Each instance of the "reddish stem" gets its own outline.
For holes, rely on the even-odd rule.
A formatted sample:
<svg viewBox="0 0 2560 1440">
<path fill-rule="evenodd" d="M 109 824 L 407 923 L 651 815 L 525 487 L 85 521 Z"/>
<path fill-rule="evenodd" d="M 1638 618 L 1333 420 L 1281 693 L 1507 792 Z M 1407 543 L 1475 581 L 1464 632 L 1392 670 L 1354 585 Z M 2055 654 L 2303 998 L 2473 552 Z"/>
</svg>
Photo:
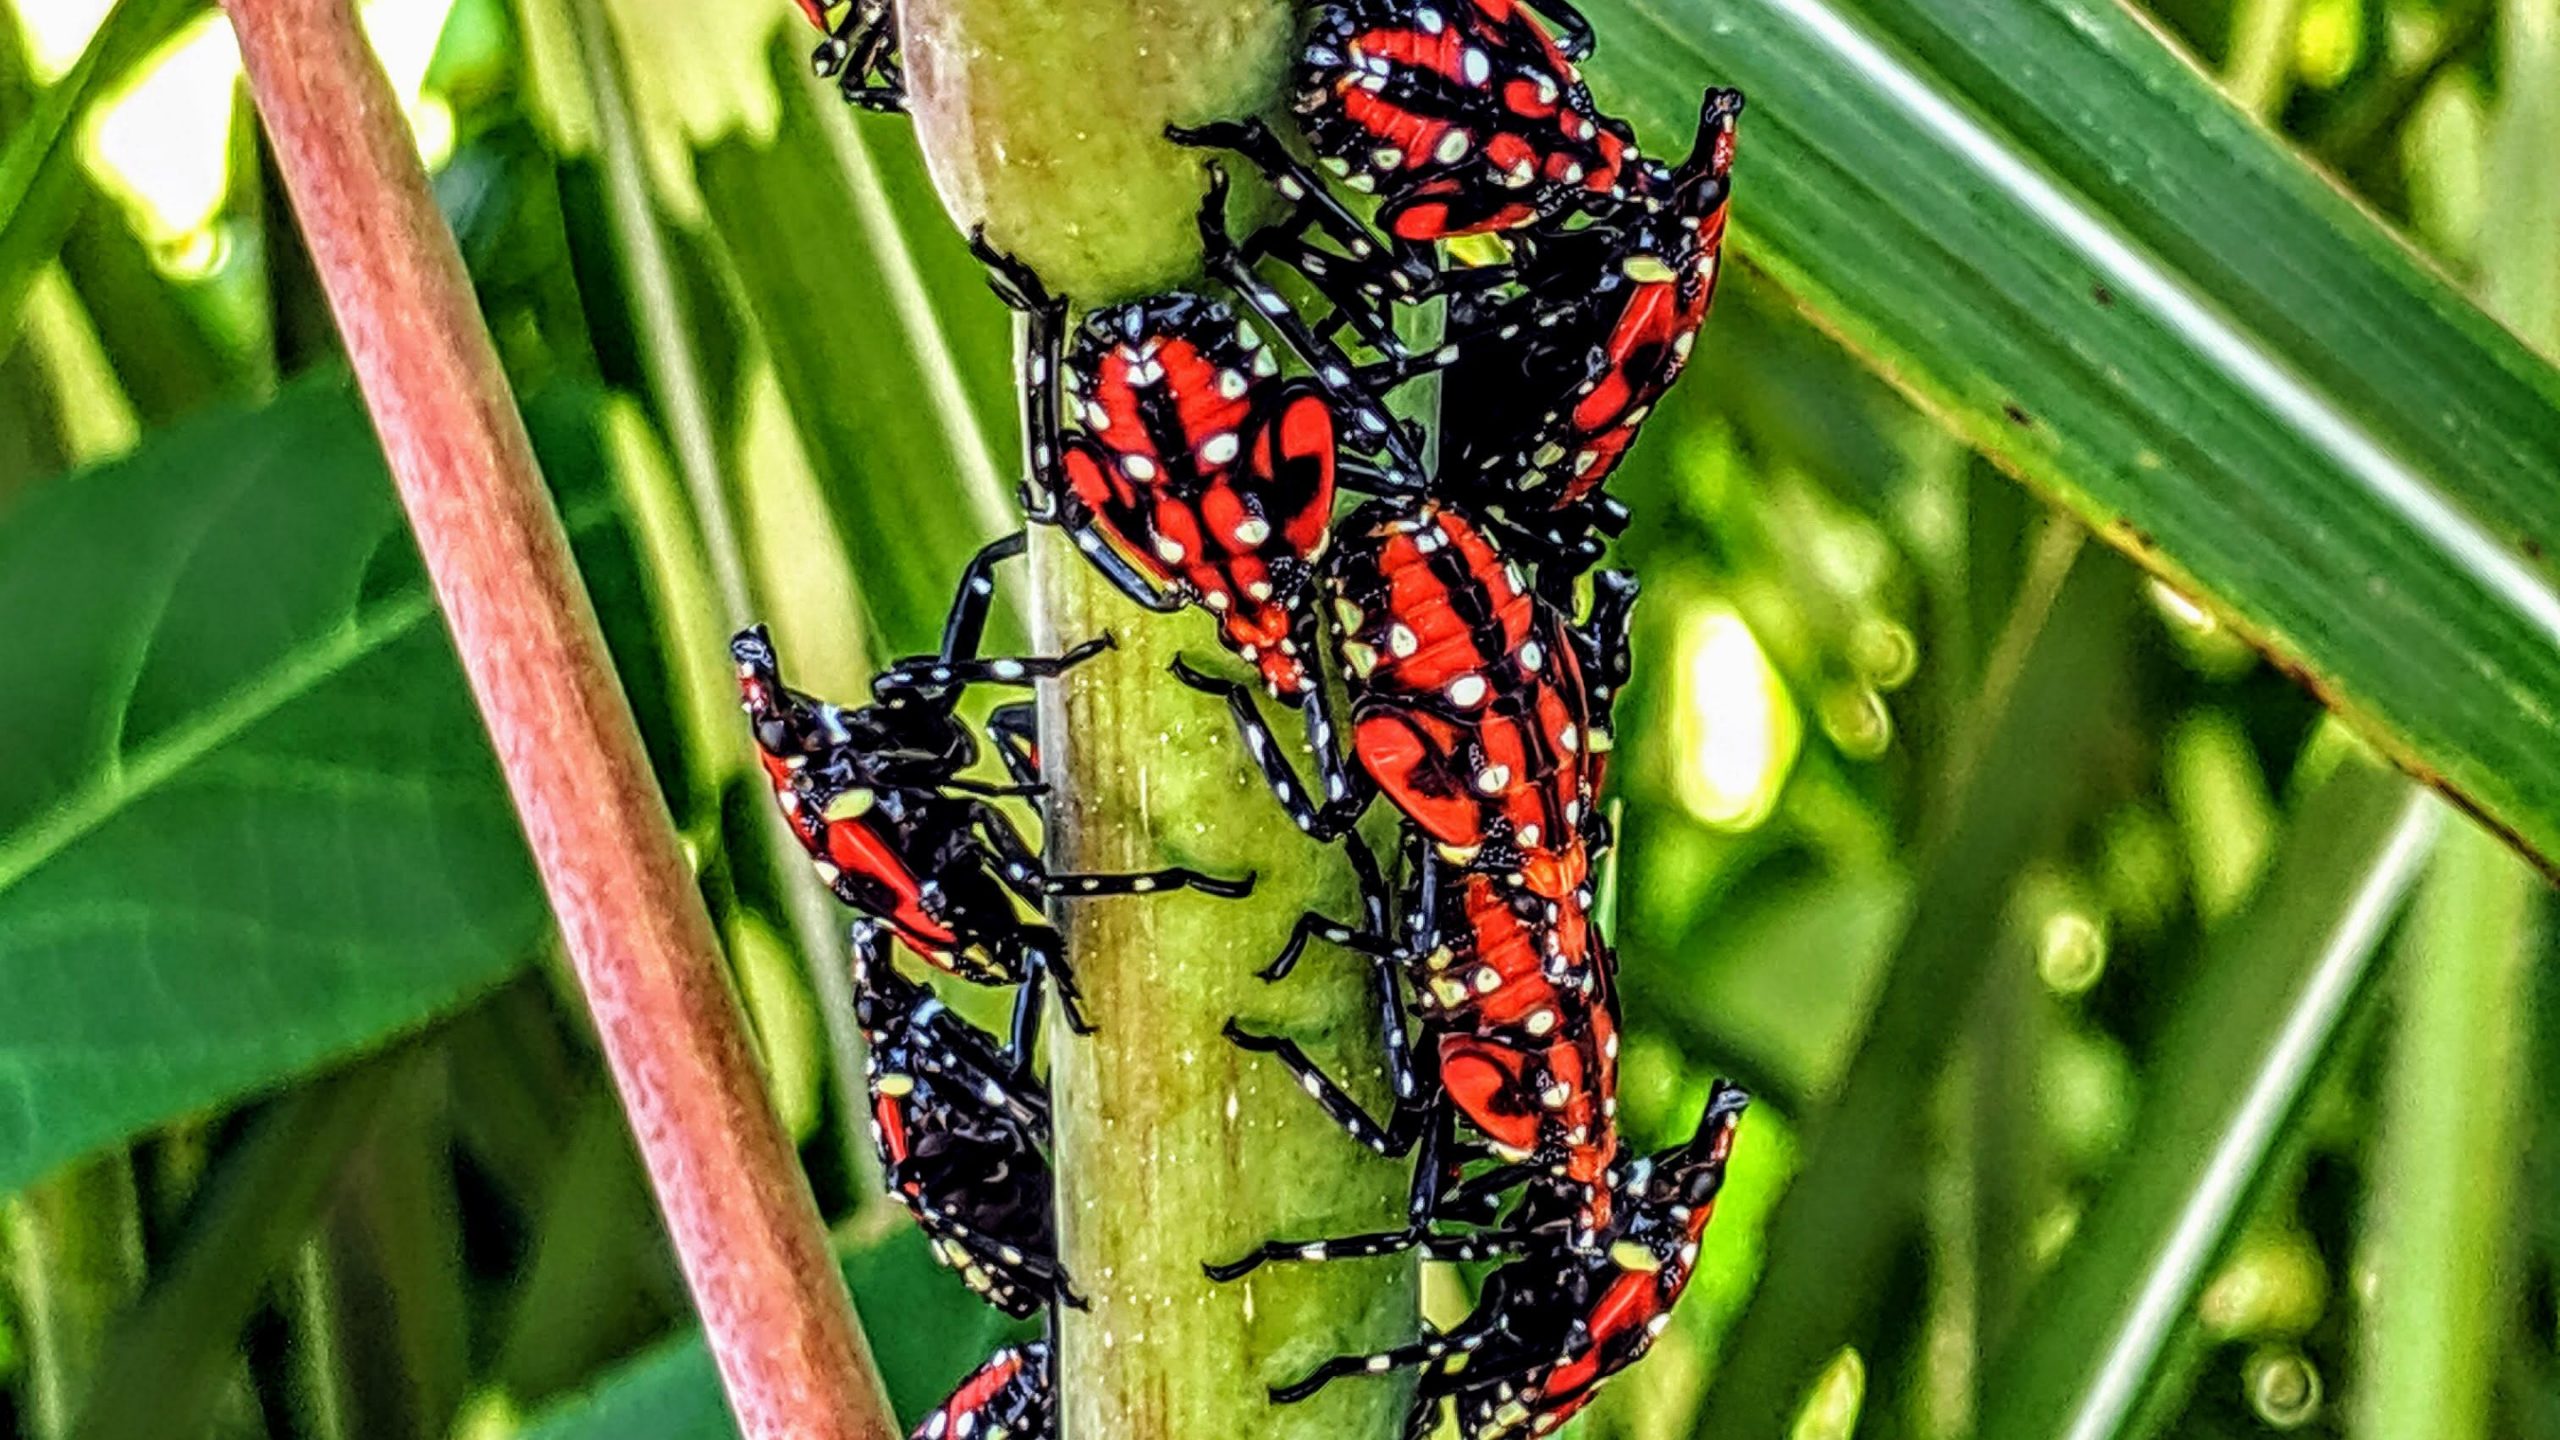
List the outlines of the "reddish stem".
<svg viewBox="0 0 2560 1440">
<path fill-rule="evenodd" d="M 897 1432 L 804 1179 L 768 1102 L 716 946 L 481 317 L 386 78 L 360 35 L 348 0 L 228 0 L 253 92 L 567 944 L 743 1434 L 750 1440 L 890 1440 Z"/>
</svg>

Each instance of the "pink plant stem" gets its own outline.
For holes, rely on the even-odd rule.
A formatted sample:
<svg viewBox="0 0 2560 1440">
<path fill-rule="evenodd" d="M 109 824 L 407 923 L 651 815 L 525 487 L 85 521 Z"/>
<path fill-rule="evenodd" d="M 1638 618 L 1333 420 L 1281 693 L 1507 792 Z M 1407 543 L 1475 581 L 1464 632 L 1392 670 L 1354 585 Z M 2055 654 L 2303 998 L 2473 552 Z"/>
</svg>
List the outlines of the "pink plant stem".
<svg viewBox="0 0 2560 1440">
<path fill-rule="evenodd" d="M 721 966 L 713 932 L 685 863 L 450 234 L 436 209 L 398 105 L 345 0 L 228 0 L 253 92 L 550 897 L 743 1434 L 751 1440 L 888 1440 L 897 1432 L 801 1172 L 770 1107 Z"/>
</svg>

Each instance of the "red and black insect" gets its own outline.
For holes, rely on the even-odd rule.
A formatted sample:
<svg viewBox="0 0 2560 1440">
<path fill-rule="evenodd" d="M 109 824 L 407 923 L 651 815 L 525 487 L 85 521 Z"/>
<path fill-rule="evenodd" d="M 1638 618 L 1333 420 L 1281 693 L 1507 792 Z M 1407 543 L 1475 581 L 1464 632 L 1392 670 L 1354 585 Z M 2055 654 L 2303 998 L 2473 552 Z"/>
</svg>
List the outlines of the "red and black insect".
<svg viewBox="0 0 2560 1440">
<path fill-rule="evenodd" d="M 1606 215 L 1629 203 L 1637 151 L 1628 127 L 1598 111 L 1573 62 L 1590 48 L 1588 25 L 1566 4 L 1539 5 L 1567 28 L 1563 44 L 1518 0 L 1336 0 L 1321 6 L 1294 73 L 1295 103 L 1322 169 L 1380 200 L 1375 221 L 1388 254 L 1380 257 L 1370 229 L 1330 194 L 1316 172 L 1300 164 L 1261 121 L 1223 122 L 1171 132 L 1178 141 L 1233 149 L 1257 163 L 1298 209 L 1290 222 L 1257 238 L 1257 247 L 1302 269 L 1341 305 L 1350 297 L 1332 283 L 1347 277 L 1369 300 L 1420 298 L 1447 283 L 1432 253 L 1433 242 L 1469 235 L 1555 229 L 1569 218 Z M 1322 230 L 1343 252 L 1332 256 L 1303 243 L 1310 226 Z"/>
<path fill-rule="evenodd" d="M 911 1432 L 910 1440 L 1048 1440 L 1056 1434 L 1056 1384 L 1052 1343 L 1043 1340 L 1000 1348 Z"/>
<path fill-rule="evenodd" d="M 1437 1220 L 1482 1220 L 1501 1193 L 1523 1183 L 1563 1199 L 1560 1204 L 1522 1207 L 1520 1222 L 1563 1227 L 1567 1243 L 1588 1244 L 1610 1224 L 1609 1171 L 1617 1156 L 1617 1025 L 1611 961 L 1578 900 L 1544 901 L 1481 874 L 1449 870 L 1423 853 L 1407 910 L 1418 922 L 1404 942 L 1384 933 L 1381 904 L 1373 897 L 1365 931 L 1311 912 L 1301 917 L 1286 950 L 1262 973 L 1267 980 L 1288 974 L 1310 940 L 1321 938 L 1371 959 L 1395 1107 L 1384 1121 L 1374 1118 L 1291 1039 L 1254 1034 L 1231 1022 L 1226 1033 L 1240 1048 L 1276 1057 L 1337 1125 L 1379 1154 L 1397 1156 L 1422 1148 L 1403 1230 L 1315 1241 L 1271 1240 L 1238 1262 L 1209 1267 L 1213 1278 L 1232 1279 L 1269 1260 L 1322 1260 L 1371 1256 L 1422 1246 L 1433 1253 L 1478 1248 L 1487 1237 L 1434 1235 Z M 1494 1169 L 1461 1180 L 1465 1166 L 1480 1157 L 1498 1162 Z M 1483 1143 L 1459 1141 L 1452 1126 L 1463 1119 Z M 1411 1041 L 1405 1037 L 1405 1006 L 1420 1023 Z"/>
<path fill-rule="evenodd" d="M 846 101 L 876 111 L 901 111 L 907 101 L 899 52 L 895 0 L 795 0 L 808 21 L 826 36 L 812 53 L 812 67 L 820 77 L 835 77 Z M 831 22 L 827 15 L 841 3 L 842 14 Z"/>
<path fill-rule="evenodd" d="M 978 241 L 999 293 L 1030 318 L 1024 421 L 1034 464 L 1024 503 L 1033 518 L 1061 525 L 1098 570 L 1141 606 L 1164 613 L 1196 605 L 1216 616 L 1223 645 L 1254 667 L 1266 693 L 1301 709 L 1320 756 L 1332 763 L 1321 793 L 1347 799 L 1352 779 L 1339 769 L 1317 657 L 1319 626 L 1313 599 L 1314 571 L 1325 550 L 1340 485 L 1413 494 L 1421 482 L 1404 455 L 1405 436 L 1385 410 L 1363 395 L 1345 392 L 1352 370 L 1340 352 L 1312 335 L 1236 253 L 1222 222 L 1225 176 L 1214 167 L 1200 222 L 1211 265 L 1309 360 L 1313 374 L 1289 377 L 1255 325 L 1218 298 L 1180 290 L 1091 312 L 1068 341 L 1065 299 L 1051 295 L 1030 269 Z M 1353 459 L 1345 448 L 1381 453 L 1376 464 Z"/>
<path fill-rule="evenodd" d="M 1052 898 L 1134 894 L 1186 887 L 1229 898 L 1250 893 L 1251 877 L 1232 883 L 1179 867 L 1133 874 L 1052 874 L 991 798 L 1040 793 L 1036 785 L 985 787 L 959 774 L 976 759 L 976 743 L 952 711 L 963 688 L 980 683 L 1023 685 L 1062 673 L 1106 648 L 1107 638 L 1081 644 L 1058 658 L 977 658 L 997 561 L 1022 553 L 1020 533 L 988 545 L 967 567 L 938 654 L 889 667 L 873 679 L 874 704 L 848 709 L 792 691 L 783 683 L 770 639 L 760 626 L 740 633 L 731 645 L 761 761 L 787 820 L 838 899 L 882 924 L 911 950 L 943 970 L 980 984 L 1026 984 L 1025 1009 L 1036 1008 L 1039 982 L 1054 981 L 1072 1026 L 1085 1029 L 1058 931 L 1020 911 Z M 999 744 L 1017 768 L 1025 763 L 1018 740 Z"/>
<path fill-rule="evenodd" d="M 1487 533 L 1450 505 L 1378 503 L 1361 508 L 1342 525 L 1322 577 L 1339 626 L 1338 648 L 1351 697 L 1352 751 L 1361 773 L 1457 865 L 1500 875 L 1546 899 L 1562 900 L 1585 887 L 1596 804 L 1596 756 L 1610 747 L 1605 706 L 1594 707 L 1582 657 L 1618 643 L 1577 637 L 1561 611 L 1536 595 Z M 1243 688 L 1176 664 L 1184 682 L 1227 699 L 1257 766 L 1301 828 L 1326 839 L 1345 833 L 1369 798 L 1364 785 L 1320 803 L 1307 795 Z"/>
<path fill-rule="evenodd" d="M 867 1081 L 872 1107 L 871 1130 L 889 1190 L 913 1213 L 939 1255 L 977 1293 L 1010 1316 L 1027 1317 L 1056 1302 L 1081 1306 L 1056 1259 L 1051 1171 L 1043 1151 L 1050 1133 L 1046 1094 L 1028 1079 L 1032 1034 L 1018 1026 L 1011 1045 L 1001 1051 L 993 1038 L 948 1009 L 931 991 L 898 973 L 880 925 L 866 920 L 855 925 L 851 950 L 857 1017 L 868 1044 Z"/>
<path fill-rule="evenodd" d="M 1601 501 L 1599 490 L 1683 370 L 1716 292 L 1727 213 L 1741 92 L 1716 88 L 1705 95 L 1693 153 L 1678 169 L 1644 166 L 1643 203 L 1595 224 L 1549 237 L 1519 261 L 1517 290 L 1460 296 L 1452 301 L 1448 344 L 1418 364 L 1390 365 L 1393 379 L 1445 364 L 1449 393 L 1467 398 L 1444 416 L 1442 487 L 1523 526 L 1555 525 L 1555 516 L 1571 517 L 1564 528 L 1623 526 L 1624 513 Z"/>
<path fill-rule="evenodd" d="M 1529 1231 L 1509 1242 L 1517 1257 L 1488 1276 L 1475 1309 L 1460 1326 L 1376 1355 L 1336 1357 L 1300 1381 L 1272 1391 L 1282 1403 L 1302 1400 L 1337 1378 L 1417 1366 L 1423 1371 L 1406 1429 L 1407 1440 L 1422 1440 L 1438 1428 L 1442 1400 L 1453 1401 L 1461 1440 L 1499 1440 L 1552 1433 L 1589 1403 L 1602 1383 L 1640 1358 L 1658 1336 L 1693 1276 L 1747 1094 L 1718 1081 L 1693 1139 L 1627 1166 L 1616 1184 L 1617 1202 L 1605 1245 L 1589 1253 L 1554 1244 Z"/>
</svg>

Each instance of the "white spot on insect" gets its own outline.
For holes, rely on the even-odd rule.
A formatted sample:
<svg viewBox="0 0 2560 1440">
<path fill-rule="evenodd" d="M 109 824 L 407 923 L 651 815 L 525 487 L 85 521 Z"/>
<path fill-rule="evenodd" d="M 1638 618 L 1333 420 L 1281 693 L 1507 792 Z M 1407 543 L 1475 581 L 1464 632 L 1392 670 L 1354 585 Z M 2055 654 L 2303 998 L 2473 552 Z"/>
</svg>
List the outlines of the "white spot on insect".
<svg viewBox="0 0 2560 1440">
<path fill-rule="evenodd" d="M 1485 701 L 1488 690 L 1487 683 L 1481 675 L 1469 673 L 1450 682 L 1446 689 L 1447 698 L 1454 704 L 1462 708 L 1471 708 Z M 1504 779 L 1508 778 L 1506 770 Z"/>
<path fill-rule="evenodd" d="M 1580 729 L 1574 724 L 1568 721 L 1558 731 L 1555 738 L 1560 749 L 1568 754 L 1578 753 L 1580 745 Z"/>
<path fill-rule="evenodd" d="M 1464 159 L 1472 147 L 1472 138 L 1466 131 L 1453 129 L 1438 142 L 1433 151 L 1433 160 L 1443 164 L 1450 164 Z"/>
<path fill-rule="evenodd" d="M 1517 654 L 1522 667 L 1529 670 L 1537 670 L 1543 663 L 1543 647 L 1535 640 L 1524 641 Z"/>
<path fill-rule="evenodd" d="M 1152 459 L 1142 454 L 1130 453 L 1121 459 L 1121 469 L 1129 479 L 1142 483 L 1152 480 L 1158 473 L 1158 467 Z"/>
<path fill-rule="evenodd" d="M 1426 6 L 1416 12 L 1416 21 L 1426 33 L 1439 34 L 1445 28 L 1446 22 L 1439 9 Z"/>
<path fill-rule="evenodd" d="M 1267 581 L 1255 580 L 1248 583 L 1246 588 L 1248 597 L 1258 602 L 1268 601 L 1274 593 L 1273 588 Z M 1284 640 L 1281 645 L 1284 652 L 1294 652 L 1293 642 Z"/>
<path fill-rule="evenodd" d="M 1525 1027 L 1531 1035 L 1542 1037 L 1554 1031 L 1558 1024 L 1558 1017 L 1553 1010 L 1542 1008 L 1531 1013 L 1525 1020 Z"/>
<path fill-rule="evenodd" d="M 1495 764 L 1484 767 L 1475 774 L 1474 783 L 1479 792 L 1488 795 L 1499 794 L 1512 778 L 1512 771 L 1507 765 Z"/>
<path fill-rule="evenodd" d="M 1170 537 L 1159 536 L 1155 541 L 1154 548 L 1157 555 L 1168 563 L 1179 563 L 1184 559 L 1187 553 L 1184 546 L 1178 541 Z"/>
<path fill-rule="evenodd" d="M 1481 49 L 1470 47 L 1464 53 L 1461 60 L 1461 73 L 1466 84 L 1481 87 L 1490 80 L 1491 68 L 1489 57 Z"/>
<path fill-rule="evenodd" d="M 1233 461 L 1237 457 L 1240 448 L 1237 436 L 1232 432 L 1219 432 L 1202 442 L 1198 450 L 1199 457 L 1206 465 L 1221 466 Z"/>
<path fill-rule="evenodd" d="M 989 663 L 989 674 L 998 680 L 1014 680 L 1022 678 L 1025 673 L 1024 665 L 1019 661 L 1012 659 L 999 659 Z"/>
<path fill-rule="evenodd" d="M 1242 398 L 1250 388 L 1247 377 L 1240 371 L 1231 368 L 1218 371 L 1215 384 L 1217 392 L 1222 398 L 1232 400 Z"/>
<path fill-rule="evenodd" d="M 1416 634 L 1407 625 L 1396 623 L 1390 627 L 1387 637 L 1388 649 L 1399 658 L 1409 658 L 1417 652 L 1419 643 Z"/>
<path fill-rule="evenodd" d="M 1404 151 L 1396 147 L 1378 147 L 1372 150 L 1369 158 L 1373 167 L 1382 171 L 1391 170 L 1401 165 L 1404 159 Z"/>
</svg>

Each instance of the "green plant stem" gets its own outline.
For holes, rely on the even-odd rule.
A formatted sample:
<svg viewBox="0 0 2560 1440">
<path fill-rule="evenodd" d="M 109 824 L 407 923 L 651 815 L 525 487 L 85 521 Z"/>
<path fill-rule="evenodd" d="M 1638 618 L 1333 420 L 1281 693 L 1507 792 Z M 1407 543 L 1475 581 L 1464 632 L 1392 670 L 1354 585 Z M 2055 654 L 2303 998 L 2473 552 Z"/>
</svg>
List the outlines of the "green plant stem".
<svg viewBox="0 0 2560 1440">
<path fill-rule="evenodd" d="M 1049 861 L 1059 870 L 1123 870 L 1179 863 L 1218 873 L 1259 871 L 1260 889 L 1244 903 L 1173 894 L 1067 905 L 1059 916 L 1098 1034 L 1075 1038 L 1053 1019 L 1049 1030 L 1062 1255 L 1092 1308 L 1061 1315 L 1062 1423 L 1066 1440 L 1189 1440 L 1212 1435 L 1332 1440 L 1397 1434 L 1410 1387 L 1397 1377 L 1342 1382 L 1297 1407 L 1272 1407 L 1264 1391 L 1338 1352 L 1379 1348 L 1415 1334 L 1415 1267 L 1407 1260 L 1269 1267 L 1229 1286 L 1210 1283 L 1200 1269 L 1274 1235 L 1320 1236 L 1395 1223 L 1406 1176 L 1344 1138 L 1275 1064 L 1232 1047 L 1219 1033 L 1228 1017 L 1301 1039 L 1374 1109 L 1387 1105 L 1362 965 L 1346 955 L 1318 953 L 1283 987 L 1254 980 L 1302 908 L 1356 914 L 1340 858 L 1298 837 L 1252 772 L 1224 707 L 1171 681 L 1164 671 L 1179 648 L 1200 664 L 1220 664 L 1205 615 L 1146 616 L 1116 593 L 1052 530 L 1033 544 L 1035 648 L 1050 652 L 1108 629 L 1118 648 L 1042 695 Z M 1061 4 L 1059 0 L 943 0 L 906 6 L 906 56 L 920 136 L 947 207 L 1035 263 L 1053 286 L 1091 304 L 1197 271 L 1198 160 L 1157 138 L 1166 121 L 1255 110 L 1275 93 L 1290 11 L 1284 3 Z M 1091 105 L 1095 76 L 1110 76 L 1110 106 Z"/>
<path fill-rule="evenodd" d="M 75 1410 L 92 1379 L 114 1322 L 143 1284 L 144 1264 L 139 1200 L 129 1155 L 119 1148 L 66 1166 L 8 1201 L 5 1215 L 8 1255 L 26 1366 L 24 1389 L 29 1434 L 36 1440 L 58 1440 L 69 1433 Z"/>
<path fill-rule="evenodd" d="M 2521 1138 L 2525 1004 L 2541 883 L 2525 864 L 2479 830 L 2465 827 L 2444 842 L 2400 956 L 2400 1016 L 2374 1169 L 2363 1272 L 2371 1277 L 2371 1301 L 2364 1316 L 2354 1434 L 2372 1439 L 2412 1435 L 2472 1440 L 2492 1434 L 2501 1339 L 2519 1323 L 2512 1206 Z"/>
</svg>

